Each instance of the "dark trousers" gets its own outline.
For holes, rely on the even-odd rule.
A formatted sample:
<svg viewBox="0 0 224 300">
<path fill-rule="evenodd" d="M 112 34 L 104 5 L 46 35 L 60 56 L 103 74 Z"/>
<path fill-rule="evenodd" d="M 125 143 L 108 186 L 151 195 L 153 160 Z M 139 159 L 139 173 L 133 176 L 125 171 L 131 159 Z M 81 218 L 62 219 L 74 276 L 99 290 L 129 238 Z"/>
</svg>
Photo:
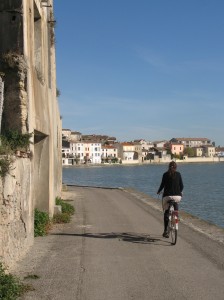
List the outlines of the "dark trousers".
<svg viewBox="0 0 224 300">
<path fill-rule="evenodd" d="M 164 231 L 167 231 L 167 229 L 169 221 L 169 209 L 167 209 L 166 211 L 165 209 L 164 216 Z M 178 203 L 175 202 L 174 204 L 174 208 L 177 212 L 178 210 Z"/>
</svg>

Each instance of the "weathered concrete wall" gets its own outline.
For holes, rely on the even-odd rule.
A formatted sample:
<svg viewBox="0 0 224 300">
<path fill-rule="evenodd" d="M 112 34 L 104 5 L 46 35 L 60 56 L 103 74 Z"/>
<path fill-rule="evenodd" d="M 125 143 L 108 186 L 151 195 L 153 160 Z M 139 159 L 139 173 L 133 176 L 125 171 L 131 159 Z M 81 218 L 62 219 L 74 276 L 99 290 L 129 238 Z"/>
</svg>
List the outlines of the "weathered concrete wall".
<svg viewBox="0 0 224 300">
<path fill-rule="evenodd" d="M 32 155 L 32 159 L 21 159 L 17 162 L 15 178 L 9 176 L 0 184 L 0 191 L 2 198 L 0 205 L 1 218 L 0 231 L 5 234 L 0 236 L 0 256 L 4 257 L 8 263 L 15 261 L 21 256 L 33 239 L 33 212 L 35 208 L 53 215 L 56 197 L 60 196 L 62 179 L 61 168 L 61 121 L 56 92 L 56 70 L 54 36 L 53 0 L 48 0 L 48 7 L 44 6 L 41 0 L 0 0 L 0 72 L 4 73 L 4 83 L 5 89 L 2 127 L 5 131 L 9 129 L 17 130 L 23 133 L 33 133 L 30 148 Z M 5 201 L 6 194 L 11 196 L 14 202 L 12 210 Z M 24 188 L 18 192 L 20 185 Z M 25 171 L 25 160 L 28 167 Z M 25 181 L 25 177 L 30 178 Z"/>
<path fill-rule="evenodd" d="M 18 130 L 25 133 L 28 129 L 27 122 L 27 99 L 26 84 L 27 76 L 27 64 L 23 54 L 24 50 L 23 35 L 23 0 L 9 0 L 7 1 L 3 0 L 0 4 L 0 71 L 5 74 L 5 99 L 7 99 L 4 104 L 2 131 L 9 129 Z"/>
<path fill-rule="evenodd" d="M 23 23 L 22 6 L 23 0 L 6 0 L 8 1 L 0 0 L 0 34 L 1 38 L 0 47 L 0 53 L 7 53 L 8 51 L 15 52 L 22 54 L 23 52 Z"/>
<path fill-rule="evenodd" d="M 1 61 L 1 71 L 4 72 L 5 90 L 4 97 L 6 100 L 4 103 L 3 117 L 2 128 L 3 131 L 9 129 L 18 130 L 24 133 L 28 131 L 28 122 L 27 118 L 28 112 L 28 103 L 26 87 L 27 83 L 27 64 L 25 60 L 23 55 L 15 54 L 17 53 L 11 53 L 2 54 Z"/>
<path fill-rule="evenodd" d="M 13 264 L 13 262 L 17 260 L 24 255 L 26 251 L 33 242 L 34 232 L 33 202 L 30 190 L 30 184 L 31 180 L 30 176 L 31 164 L 30 159 L 26 158 L 15 158 L 10 173 L 4 178 L 0 177 L 0 250 L 0 260 L 4 262 L 9 266 Z"/>
</svg>

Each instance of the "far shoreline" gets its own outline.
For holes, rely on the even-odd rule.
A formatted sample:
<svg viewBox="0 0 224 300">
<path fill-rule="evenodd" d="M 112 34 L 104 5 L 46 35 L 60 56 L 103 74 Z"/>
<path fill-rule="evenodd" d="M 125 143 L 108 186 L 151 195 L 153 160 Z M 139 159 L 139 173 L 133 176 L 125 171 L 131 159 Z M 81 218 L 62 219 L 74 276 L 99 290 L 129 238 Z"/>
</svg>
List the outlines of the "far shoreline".
<svg viewBox="0 0 224 300">
<path fill-rule="evenodd" d="M 160 165 L 168 165 L 171 160 L 169 161 L 158 162 L 144 163 L 110 163 L 92 164 L 90 163 L 86 164 L 82 164 L 66 165 L 62 165 L 62 168 L 80 168 L 99 167 L 119 167 L 123 166 L 127 167 L 134 166 L 141 166 Z M 223 161 L 186 161 L 176 160 L 174 161 L 178 164 L 215 164 L 224 163 L 224 159 Z"/>
</svg>

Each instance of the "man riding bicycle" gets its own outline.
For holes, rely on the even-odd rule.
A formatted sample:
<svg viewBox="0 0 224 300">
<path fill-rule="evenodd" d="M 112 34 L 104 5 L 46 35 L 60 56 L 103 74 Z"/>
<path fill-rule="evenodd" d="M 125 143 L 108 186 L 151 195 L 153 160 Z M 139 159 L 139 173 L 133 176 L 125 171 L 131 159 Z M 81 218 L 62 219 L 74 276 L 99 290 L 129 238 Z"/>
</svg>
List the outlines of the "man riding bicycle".
<svg viewBox="0 0 224 300">
<path fill-rule="evenodd" d="M 184 187 L 181 175 L 180 173 L 176 171 L 177 167 L 177 164 L 173 161 L 168 164 L 170 165 L 169 166 L 168 171 L 163 174 L 162 181 L 157 193 L 158 195 L 163 189 L 163 200 L 164 222 L 164 228 L 163 237 L 169 238 L 169 235 L 167 230 L 168 226 L 169 218 L 169 201 L 172 200 L 175 202 L 174 205 L 174 209 L 178 211 L 178 204 L 180 201 L 182 197 L 182 192 Z"/>
</svg>

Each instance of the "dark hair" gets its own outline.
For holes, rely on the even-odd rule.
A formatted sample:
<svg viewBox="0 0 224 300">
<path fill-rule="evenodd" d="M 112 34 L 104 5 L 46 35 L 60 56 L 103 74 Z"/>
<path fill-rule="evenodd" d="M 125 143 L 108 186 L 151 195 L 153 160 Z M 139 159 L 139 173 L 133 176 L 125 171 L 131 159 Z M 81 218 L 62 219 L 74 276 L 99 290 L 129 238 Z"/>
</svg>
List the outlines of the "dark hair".
<svg viewBox="0 0 224 300">
<path fill-rule="evenodd" d="M 177 168 L 177 164 L 173 161 L 169 163 L 169 167 L 168 171 L 171 177 L 172 176 L 175 174 Z"/>
</svg>

